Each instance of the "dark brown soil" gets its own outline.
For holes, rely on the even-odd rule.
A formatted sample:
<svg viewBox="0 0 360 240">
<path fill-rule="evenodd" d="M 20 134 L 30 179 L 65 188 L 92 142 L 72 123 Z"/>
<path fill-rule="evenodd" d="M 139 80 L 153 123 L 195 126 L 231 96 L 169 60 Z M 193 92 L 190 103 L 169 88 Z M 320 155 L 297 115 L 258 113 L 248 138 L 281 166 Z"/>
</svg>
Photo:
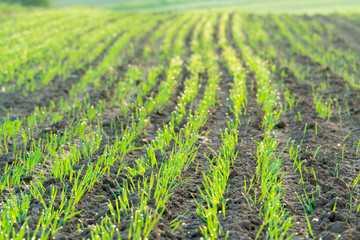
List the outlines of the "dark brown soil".
<svg viewBox="0 0 360 240">
<path fill-rule="evenodd" d="M 340 76 L 306 56 L 296 55 L 296 61 L 305 67 L 311 67 L 310 75 L 306 77 L 306 81 L 300 83 L 290 72 L 284 81 L 291 93 L 300 98 L 299 104 L 294 109 L 283 114 L 281 118 L 282 127 L 277 130 L 275 134 L 279 143 L 278 150 L 284 151 L 283 158 L 284 177 L 283 186 L 286 190 L 285 206 L 298 224 L 293 227 L 290 232 L 296 234 L 296 239 L 303 239 L 311 236 L 308 230 L 304 210 L 296 194 L 306 199 L 305 192 L 310 198 L 314 197 L 313 210 L 305 212 L 309 218 L 314 236 L 324 239 L 334 239 L 340 235 L 340 239 L 358 239 L 360 235 L 358 228 L 359 215 L 356 210 L 358 203 L 354 204 L 357 197 L 358 187 L 353 188 L 352 184 L 359 172 L 358 163 L 359 156 L 355 156 L 354 144 L 357 145 L 359 138 L 359 126 L 360 116 L 356 104 L 359 100 L 359 90 L 352 88 Z M 340 104 L 344 108 L 345 102 L 340 101 L 345 95 L 348 99 L 350 117 L 346 111 L 342 111 L 340 117 L 333 105 L 332 116 L 328 121 L 317 116 L 313 101 L 311 89 L 318 86 L 322 80 L 327 80 L 329 87 L 323 92 L 325 99 L 331 96 L 339 96 Z M 289 158 L 289 151 L 285 147 L 288 140 L 294 141 L 294 146 L 300 146 L 299 158 L 308 171 L 302 170 L 303 178 L 302 183 L 299 171 L 294 171 L 293 162 Z M 286 54 L 286 42 L 275 44 L 277 50 Z M 302 122 L 296 118 L 297 112 L 301 112 Z M 274 74 L 274 81 L 278 81 L 282 78 Z M 343 142 L 343 138 L 351 131 L 351 135 Z M 314 154 L 319 147 L 319 151 L 314 159 Z M 343 145 L 345 150 L 342 160 L 342 151 Z M 311 169 L 315 170 L 316 179 Z"/>
</svg>

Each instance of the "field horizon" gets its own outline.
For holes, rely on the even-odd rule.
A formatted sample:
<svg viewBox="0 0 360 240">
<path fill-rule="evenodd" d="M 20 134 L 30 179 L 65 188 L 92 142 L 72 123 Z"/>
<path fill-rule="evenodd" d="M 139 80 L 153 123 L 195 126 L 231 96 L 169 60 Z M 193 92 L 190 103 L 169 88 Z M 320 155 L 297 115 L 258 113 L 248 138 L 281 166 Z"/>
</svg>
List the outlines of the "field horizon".
<svg viewBox="0 0 360 240">
<path fill-rule="evenodd" d="M 89 1 L 81 0 L 72 1 L 68 0 L 54 0 L 53 6 L 58 7 L 66 7 L 80 5 L 98 7 L 117 10 L 135 12 L 153 12 L 176 11 L 203 10 L 209 9 L 216 10 L 234 10 L 251 13 L 305 13 L 312 14 L 319 13 L 360 12 L 360 2 L 355 0 L 310 0 L 298 1 L 276 0 L 230 0 L 218 1 L 214 0 L 210 1 L 200 0 L 194 1 L 184 0 L 186 1 L 174 0 L 138 0 L 134 1 L 120 0 L 107 0 L 103 1 L 97 0 L 93 0 Z"/>
</svg>

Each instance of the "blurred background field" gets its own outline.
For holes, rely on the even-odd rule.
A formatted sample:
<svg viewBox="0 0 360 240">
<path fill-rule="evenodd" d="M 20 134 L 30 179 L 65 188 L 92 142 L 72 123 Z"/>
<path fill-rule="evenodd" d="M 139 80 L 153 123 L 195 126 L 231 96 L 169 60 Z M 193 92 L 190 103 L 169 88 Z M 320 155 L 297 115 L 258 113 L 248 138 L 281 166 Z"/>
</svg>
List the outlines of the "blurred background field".
<svg viewBox="0 0 360 240">
<path fill-rule="evenodd" d="M 110 8 L 118 10 L 135 11 L 181 11 L 193 9 L 227 9 L 258 13 L 318 13 L 358 11 L 360 10 L 360 1 L 356 0 L 304 0 L 300 1 L 288 0 L 225 0 L 221 1 L 207 0 L 199 0 L 195 1 L 189 0 L 135 0 L 131 1 L 125 0 L 79 0 L 75 1 L 71 0 L 54 0 L 54 7 L 64 7 L 78 5 L 84 5 Z"/>
<path fill-rule="evenodd" d="M 97 7 L 123 11 L 140 12 L 154 12 L 177 11 L 202 10 L 210 9 L 225 10 L 229 9 L 255 13 L 322 13 L 345 12 L 360 12 L 360 1 L 356 0 L 304 0 L 300 1 L 288 0 L 225 0 L 221 1 L 215 0 L 198 0 L 194 1 L 190 0 L 115 0 L 20 0 L 16 1 L 12 0 L 2 0 L 0 2 L 15 3 L 25 3 L 25 5 L 38 4 L 47 4 L 53 7 L 60 8 L 58 7 L 84 6 Z"/>
</svg>

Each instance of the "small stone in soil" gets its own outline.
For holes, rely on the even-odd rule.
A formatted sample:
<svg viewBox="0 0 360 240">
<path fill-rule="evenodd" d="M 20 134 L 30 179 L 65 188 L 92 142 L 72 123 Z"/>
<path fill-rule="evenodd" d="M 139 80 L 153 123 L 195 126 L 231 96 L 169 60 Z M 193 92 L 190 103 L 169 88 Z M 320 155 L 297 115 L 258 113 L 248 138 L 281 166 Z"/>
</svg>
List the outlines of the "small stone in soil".
<svg viewBox="0 0 360 240">
<path fill-rule="evenodd" d="M 77 74 L 73 74 L 72 73 L 71 78 L 76 79 L 80 78 L 79 77 Z"/>
<path fill-rule="evenodd" d="M 11 164 L 15 162 L 15 159 L 11 153 L 7 153 L 7 154 L 0 155 L 0 163 L 1 161 L 3 162 L 7 162 L 5 163 Z"/>
<path fill-rule="evenodd" d="M 251 238 L 247 236 L 243 236 L 239 239 L 242 240 L 250 240 Z"/>
<path fill-rule="evenodd" d="M 161 163 L 164 159 L 165 157 L 160 150 L 155 150 L 155 157 L 158 163 L 160 162 Z"/>
<path fill-rule="evenodd" d="M 328 230 L 335 233 L 341 233 L 347 229 L 347 223 L 345 222 L 335 222 L 328 225 Z"/>
<path fill-rule="evenodd" d="M 229 173 L 229 178 L 232 178 L 237 176 L 240 174 L 235 170 L 231 170 L 230 175 Z"/>
<path fill-rule="evenodd" d="M 38 215 L 40 213 L 40 209 L 37 207 L 36 207 L 31 210 L 34 214 Z"/>
<path fill-rule="evenodd" d="M 324 152 L 320 150 L 321 151 L 318 151 L 316 155 L 316 159 L 322 159 L 325 155 L 325 153 Z"/>
<path fill-rule="evenodd" d="M 190 237 L 193 238 L 197 237 L 201 237 L 202 235 L 201 231 L 198 229 L 190 233 Z"/>
</svg>

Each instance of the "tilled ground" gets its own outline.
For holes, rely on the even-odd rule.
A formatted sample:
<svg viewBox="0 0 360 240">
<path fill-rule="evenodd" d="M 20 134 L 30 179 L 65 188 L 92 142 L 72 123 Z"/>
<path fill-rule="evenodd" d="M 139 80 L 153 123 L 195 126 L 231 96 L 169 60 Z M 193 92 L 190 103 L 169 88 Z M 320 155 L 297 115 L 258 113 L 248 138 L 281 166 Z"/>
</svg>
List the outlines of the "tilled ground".
<svg viewBox="0 0 360 240">
<path fill-rule="evenodd" d="M 295 233 L 295 239 L 304 239 L 310 236 L 305 211 L 309 219 L 315 238 L 334 239 L 339 236 L 343 239 L 360 239 L 360 214 L 357 210 L 358 187 L 352 185 L 360 170 L 359 157 L 354 151 L 360 138 L 359 90 L 348 86 L 344 79 L 325 66 L 320 65 L 305 56 L 295 56 L 298 62 L 312 69 L 308 81 L 315 81 L 310 84 L 306 81 L 300 83 L 290 71 L 283 81 L 299 101 L 294 108 L 283 113 L 278 124 L 271 135 L 278 141 L 277 154 L 282 153 L 282 164 L 284 176 L 282 185 L 286 193 L 283 202 L 289 214 L 297 224 L 292 227 L 289 234 Z M 229 119 L 233 116 L 229 108 L 229 94 L 233 80 L 225 66 L 221 61 L 222 49 L 216 49 L 219 56 L 220 82 L 218 94 L 218 103 L 211 109 L 209 118 L 200 131 L 210 133 L 199 138 L 197 145 L 199 149 L 195 160 L 182 175 L 182 179 L 190 179 L 175 189 L 167 203 L 165 211 L 151 233 L 148 239 L 199 239 L 203 236 L 199 228 L 207 223 L 196 213 L 197 203 L 202 201 L 199 188 L 203 190 L 203 172 L 208 171 L 211 160 L 222 144 L 220 130 L 225 129 Z M 255 80 L 255 73 L 247 70 L 246 84 L 248 92 L 246 113 L 240 118 L 238 154 L 231 168 L 228 184 L 228 190 L 225 195 L 226 203 L 226 216 L 220 220 L 222 231 L 221 240 L 229 232 L 228 239 L 254 239 L 262 223 L 259 214 L 262 205 L 258 203 L 254 205 L 251 200 L 258 185 L 246 195 L 244 190 L 245 178 L 248 183 L 255 174 L 257 163 L 257 142 L 262 141 L 264 134 L 262 127 L 263 113 L 257 102 L 257 88 Z M 112 167 L 110 176 L 105 176 L 95 184 L 93 189 L 85 194 L 76 207 L 76 211 L 83 211 L 69 220 L 57 234 L 55 239 L 72 239 L 91 238 L 91 226 L 101 223 L 104 216 L 110 214 L 108 206 L 109 200 L 115 205 L 116 182 L 122 184 L 126 179 L 126 170 L 122 169 L 117 177 L 120 165 L 116 164 Z M 24 97 L 18 92 L 8 95 L 0 92 L 0 104 L 8 109 L 12 108 L 16 118 L 31 113 L 36 106 L 48 106 L 51 100 L 55 101 L 65 96 L 82 75 L 82 70 L 78 70 L 65 82 L 55 78 L 52 85 Z M 184 82 L 188 74 L 185 66 L 182 72 L 179 86 L 163 111 L 152 113 L 145 133 L 137 139 L 136 144 L 140 149 L 131 151 L 125 158 L 125 165 L 131 166 L 138 159 L 146 155 L 146 145 L 156 138 L 158 129 L 170 121 L 171 114 L 176 107 L 178 99 L 184 90 Z M 350 115 L 344 110 L 341 120 L 335 113 L 329 120 L 318 117 L 312 98 L 312 86 L 320 84 L 323 79 L 330 81 L 324 96 L 347 96 Z M 105 109 L 103 117 L 103 129 L 112 145 L 115 140 L 115 132 L 121 130 L 111 127 L 112 123 L 126 123 L 126 119 L 118 114 L 117 109 Z M 28 225 L 31 230 L 35 229 L 43 207 L 41 202 L 35 199 L 30 204 Z M 46 133 L 63 131 L 72 119 L 66 119 L 50 126 L 39 126 L 40 131 L 34 140 L 46 137 Z M 288 146 L 293 143 L 301 148 L 298 161 L 303 161 L 303 171 L 294 170 L 294 162 L 290 159 Z M 49 202 L 52 186 L 56 186 L 60 191 L 63 187 L 63 183 L 59 179 L 49 178 L 43 184 L 45 188 L 44 199 Z M 127 239 L 130 221 L 130 215 L 123 213 L 119 227 L 123 239 Z M 111 98 L 111 90 L 106 95 L 89 88 L 92 102 Z M 0 177 L 6 164 L 15 160 L 13 154 L 2 154 L 0 158 Z M 227 27 L 229 42 L 236 51 L 241 65 L 245 65 L 242 54 L 233 41 L 231 28 Z M 202 84 L 194 105 L 202 99 L 208 79 L 205 72 L 201 77 Z M 342 29 L 338 18 L 315 16 L 315 20 L 331 22 L 338 29 Z M 15 189 L 15 192 L 28 191 L 29 182 L 34 178 L 30 176 L 23 176 L 23 184 Z M 312 210 L 306 212 L 297 195 L 304 199 L 306 195 L 314 200 L 309 203 Z M 189 46 L 192 35 L 191 31 L 186 38 L 187 50 L 183 57 L 186 66 L 191 54 Z M 92 157 L 93 162 L 100 157 L 107 143 L 103 141 L 99 149 Z M 128 63 L 136 63 L 136 59 L 129 59 L 124 66 L 119 66 L 119 76 L 123 76 Z M 174 232 L 170 227 L 171 223 L 178 215 L 181 223 Z M 353 42 L 355 37 L 349 34 L 344 36 L 341 48 L 348 42 Z M 159 165 L 171 151 L 171 145 L 163 156 L 158 152 Z M 137 195 L 132 195 L 129 200 L 135 206 L 141 201 Z M 287 51 L 282 48 L 282 43 L 275 43 L 276 51 Z M 88 160 L 83 159 L 74 169 L 79 170 Z M 281 76 L 275 72 L 272 76 L 272 81 L 279 81 Z M 144 177 L 141 175 L 133 177 L 135 185 Z M 144 176 L 149 177 L 153 171 L 156 175 L 158 168 L 146 172 Z M 155 209 L 155 201 L 148 201 L 148 207 Z M 0 196 L 1 200 L 12 189 L 6 189 Z M 217 25 L 214 36 L 214 42 L 218 42 Z M 283 94 L 280 94 L 279 102 L 285 105 Z M 176 128 L 181 129 L 187 122 L 183 121 Z M 5 111 L 0 109 L 1 117 L 5 117 Z M 65 182 L 70 188 L 72 184 L 65 178 Z M 349 45 L 357 50 L 356 42 Z M 56 199 L 55 204 L 60 206 L 60 199 Z M 143 51 L 139 51 L 136 56 L 140 58 Z M 164 80 L 165 76 L 161 74 L 159 82 Z M 266 239 L 264 231 L 259 238 Z M 145 43 L 149 35 L 139 42 Z M 158 84 L 152 92 L 157 93 Z M 351 130 L 350 136 L 343 140 Z M 83 230 L 78 233 L 78 226 Z M 16 231 L 21 226 L 15 226 Z M 301 121 L 298 117 L 301 112 Z"/>
</svg>

